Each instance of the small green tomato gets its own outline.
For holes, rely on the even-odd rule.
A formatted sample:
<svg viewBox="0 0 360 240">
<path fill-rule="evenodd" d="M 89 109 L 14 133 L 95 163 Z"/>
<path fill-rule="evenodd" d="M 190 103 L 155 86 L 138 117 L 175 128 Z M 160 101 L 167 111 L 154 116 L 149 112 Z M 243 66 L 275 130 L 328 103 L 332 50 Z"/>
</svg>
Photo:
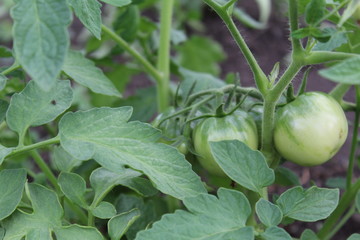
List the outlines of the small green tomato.
<svg viewBox="0 0 360 240">
<path fill-rule="evenodd" d="M 198 155 L 198 159 L 201 165 L 210 173 L 219 176 L 226 176 L 226 175 L 216 162 L 211 152 L 210 146 L 209 142 L 215 141 L 232 140 L 238 140 L 243 142 L 253 149 L 257 149 L 258 145 L 258 137 L 256 125 L 254 121 L 250 115 L 243 111 L 237 110 L 233 114 L 223 117 L 213 117 L 207 118 L 198 123 L 195 128 L 193 134 L 193 142 L 195 150 Z"/>
<path fill-rule="evenodd" d="M 274 141 L 277 151 L 286 159 L 297 164 L 304 166 L 313 166 L 322 164 L 332 158 L 338 151 L 344 143 L 347 137 L 348 131 L 348 125 L 346 117 L 341 107 L 336 100 L 329 95 L 319 92 L 308 92 L 300 96 L 290 103 L 281 108 L 277 113 L 277 117 L 274 132 Z"/>
</svg>

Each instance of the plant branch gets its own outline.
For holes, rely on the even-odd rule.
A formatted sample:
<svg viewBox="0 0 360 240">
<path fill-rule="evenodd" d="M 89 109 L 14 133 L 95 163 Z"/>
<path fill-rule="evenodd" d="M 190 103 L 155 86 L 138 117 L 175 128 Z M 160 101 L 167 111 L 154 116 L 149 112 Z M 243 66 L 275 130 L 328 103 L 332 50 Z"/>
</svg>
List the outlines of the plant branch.
<svg viewBox="0 0 360 240">
<path fill-rule="evenodd" d="M 161 72 L 161 77 L 158 82 L 157 87 L 157 93 L 158 101 L 157 99 L 158 107 L 158 111 L 161 112 L 165 111 L 169 105 L 169 95 L 170 73 L 170 38 L 171 34 L 172 20 L 174 0 L 162 0 L 161 8 L 160 27 L 160 36 L 158 58 L 157 66 L 158 72 Z"/>
<path fill-rule="evenodd" d="M 338 205 L 331 215 L 327 218 L 318 234 L 319 239 L 324 239 L 327 235 L 334 227 L 338 220 L 342 215 L 348 208 L 355 198 L 358 191 L 359 191 L 360 187 L 360 179 L 354 183 L 350 189 L 346 190 L 346 191 L 340 200 Z"/>
<path fill-rule="evenodd" d="M 318 51 L 314 51 L 312 52 L 311 52 L 306 56 L 304 60 L 306 65 L 312 65 L 325 63 L 335 61 L 345 60 L 353 57 L 357 57 L 360 55 L 356 54 L 340 52 Z"/>
<path fill-rule="evenodd" d="M 344 96 L 349 90 L 351 86 L 352 85 L 342 84 L 337 84 L 336 87 L 335 87 L 331 90 L 329 94 L 337 101 L 338 101 L 340 104 Z"/>
<path fill-rule="evenodd" d="M 204 0 L 204 2 L 210 6 L 222 19 L 228 28 L 233 37 L 244 56 L 248 63 L 254 76 L 255 81 L 258 88 L 263 95 L 266 95 L 268 86 L 268 80 L 265 74 L 259 65 L 257 61 L 251 51 L 247 45 L 240 32 L 236 26 L 233 20 L 229 15 L 226 10 L 225 10 L 217 3 L 211 0 Z"/>
<path fill-rule="evenodd" d="M 350 209 L 336 225 L 332 231 L 324 238 L 324 240 L 328 240 L 332 238 L 341 228 L 355 213 L 356 212 L 356 208 L 354 204 Z"/>
<path fill-rule="evenodd" d="M 142 64 L 145 69 L 158 83 L 161 81 L 162 77 L 161 75 L 155 67 L 146 59 L 135 49 L 131 47 L 128 43 L 109 28 L 104 25 L 102 25 L 102 31 L 106 34 L 125 50 L 132 56 L 140 63 Z"/>
<path fill-rule="evenodd" d="M 8 158 L 22 153 L 30 151 L 36 149 L 45 147 L 49 145 L 56 144 L 60 143 L 60 137 L 58 136 L 55 137 L 41 142 L 40 142 L 25 146 L 14 149 L 6 158 Z"/>
<path fill-rule="evenodd" d="M 12 65 L 0 73 L 0 74 L 5 76 L 5 75 L 9 74 L 14 71 L 20 68 L 21 67 L 17 62 L 16 60 Z"/>
<path fill-rule="evenodd" d="M 358 133 L 360 121 L 360 87 L 356 85 L 356 107 L 354 125 L 353 132 L 351 149 L 349 159 L 349 163 L 347 171 L 346 185 L 346 189 L 348 189 L 351 187 L 353 174 L 354 169 L 355 155 L 356 150 L 358 142 Z"/>
<path fill-rule="evenodd" d="M 276 154 L 274 148 L 273 138 L 273 134 L 275 122 L 275 110 L 276 104 L 280 98 L 282 93 L 284 92 L 286 88 L 294 78 L 301 69 L 303 64 L 300 64 L 295 61 L 293 61 L 279 80 L 274 87 L 270 90 L 268 94 L 265 98 L 264 105 L 264 109 L 262 127 L 262 141 L 261 150 L 264 154 L 268 161 L 269 165 L 276 159 Z"/>
<path fill-rule="evenodd" d="M 296 31 L 297 29 L 298 31 L 298 1 L 296 0 L 289 0 L 289 17 L 290 27 L 291 33 Z M 291 37 L 291 40 L 293 52 L 293 56 L 302 51 L 303 49 L 303 47 L 301 45 L 300 39 L 296 39 L 293 37 Z"/>
<path fill-rule="evenodd" d="M 34 160 L 37 165 L 45 175 L 50 182 L 54 187 L 58 193 L 62 191 L 61 190 L 57 182 L 57 179 L 53 173 L 44 160 L 38 152 L 37 150 L 33 150 L 29 152 L 31 153 L 30 154 Z"/>
</svg>

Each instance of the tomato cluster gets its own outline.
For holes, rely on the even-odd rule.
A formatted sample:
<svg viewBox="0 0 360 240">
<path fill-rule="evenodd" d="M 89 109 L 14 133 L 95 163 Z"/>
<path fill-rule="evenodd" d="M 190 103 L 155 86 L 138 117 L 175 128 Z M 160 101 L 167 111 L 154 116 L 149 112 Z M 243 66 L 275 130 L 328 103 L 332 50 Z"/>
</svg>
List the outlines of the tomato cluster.
<svg viewBox="0 0 360 240">
<path fill-rule="evenodd" d="M 344 143 L 346 139 L 348 131 L 348 126 L 346 117 L 341 107 L 336 100 L 327 94 L 318 92 L 309 92 L 299 96 L 293 101 L 278 109 L 276 113 L 276 117 L 274 135 L 274 141 L 275 147 L 281 156 L 287 160 L 303 166 L 313 166 L 321 164 L 327 161 L 333 157 Z M 223 177 L 224 173 L 213 158 L 209 145 L 209 141 L 234 140 L 238 140 L 243 142 L 253 149 L 258 149 L 258 133 L 256 125 L 252 116 L 246 112 L 240 110 L 224 117 L 213 117 L 205 119 L 198 123 L 193 132 L 193 143 L 200 163 L 209 173 Z"/>
<path fill-rule="evenodd" d="M 338 151 L 344 143 L 347 137 L 348 131 L 348 126 L 346 117 L 342 108 L 337 101 L 327 94 L 319 92 L 309 92 L 300 95 L 296 99 L 285 105 L 277 109 L 274 132 L 274 144 L 277 151 L 283 158 L 287 160 L 303 166 L 313 166 L 321 164 L 332 158 Z M 204 169 L 213 175 L 222 176 L 226 175 L 216 162 L 211 152 L 209 143 L 214 141 L 233 140 L 238 140 L 243 142 L 248 145 L 251 149 L 256 150 L 259 146 L 259 140 L 261 135 L 259 129 L 261 119 L 259 114 L 252 114 L 240 109 L 230 114 L 221 115 L 217 117 L 208 117 L 198 121 L 193 130 L 192 139 L 193 145 L 197 158 Z M 165 139 L 175 139 L 179 133 L 174 120 L 166 121 L 161 128 L 166 137 L 161 142 L 174 145 L 175 141 Z M 157 125 L 161 119 L 176 111 L 172 109 L 168 113 L 159 115 L 153 124 Z M 187 148 L 184 143 L 176 144 L 180 152 L 187 154 Z"/>
</svg>

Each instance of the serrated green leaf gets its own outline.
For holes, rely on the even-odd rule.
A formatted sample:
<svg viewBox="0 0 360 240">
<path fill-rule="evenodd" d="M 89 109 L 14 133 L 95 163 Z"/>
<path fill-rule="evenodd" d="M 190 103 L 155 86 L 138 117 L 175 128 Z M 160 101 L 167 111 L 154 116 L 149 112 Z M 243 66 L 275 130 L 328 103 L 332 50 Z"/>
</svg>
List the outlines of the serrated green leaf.
<svg viewBox="0 0 360 240">
<path fill-rule="evenodd" d="M 178 210 L 173 214 L 165 214 L 160 221 L 155 223 L 152 228 L 138 233 L 135 240 L 164 240 L 178 238 L 176 239 L 191 240 L 199 239 L 208 240 L 241 239 L 254 240 L 254 234 L 252 228 L 246 226 L 246 222 L 251 213 L 251 208 L 249 203 L 244 194 L 238 191 L 221 188 L 218 191 L 218 198 L 212 195 L 206 194 L 202 194 L 195 197 L 184 199 L 184 204 L 190 212 Z"/>
<path fill-rule="evenodd" d="M 18 0 L 16 6 L 11 10 L 11 15 L 14 20 L 14 26 L 13 30 L 14 40 L 14 47 L 16 58 L 29 75 L 36 81 L 42 89 L 47 90 L 51 89 L 54 85 L 63 65 L 69 44 L 69 39 L 67 27 L 71 19 L 71 15 L 66 0 Z"/>
<path fill-rule="evenodd" d="M 0 91 L 4 89 L 6 85 L 8 78 L 0 73 Z"/>
<path fill-rule="evenodd" d="M 51 230 L 60 226 L 61 226 L 61 220 L 63 213 L 63 211 L 56 195 L 54 192 L 40 185 L 34 184 L 28 184 L 28 189 L 27 193 L 32 205 L 34 211 L 31 214 L 18 210 L 3 222 L 3 225 L 6 230 L 4 240 L 22 239 L 24 237 L 29 240 L 51 240 Z"/>
<path fill-rule="evenodd" d="M 75 81 L 82 85 L 87 87 L 96 93 L 104 94 L 104 95 L 121 97 L 121 95 L 111 81 L 111 80 L 106 77 L 102 70 L 96 67 L 94 63 L 90 60 L 86 58 L 79 52 L 73 51 L 69 51 L 66 58 L 65 63 L 63 67 L 63 71 L 68 75 Z"/>
<path fill-rule="evenodd" d="M 233 180 L 246 188 L 259 193 L 262 194 L 262 189 L 267 186 L 271 185 L 275 179 L 274 171 L 268 167 L 267 163 L 264 156 L 258 151 L 251 150 L 246 144 L 237 140 L 232 140 L 230 141 L 210 142 L 210 147 L 215 160 L 226 174 Z"/>
<path fill-rule="evenodd" d="M 328 178 L 326 181 L 325 185 L 330 188 L 333 188 L 346 189 L 346 178 L 344 177 L 334 177 L 332 178 Z"/>
<path fill-rule="evenodd" d="M 13 148 L 9 148 L 5 147 L 2 145 L 0 145 L 0 165 L 2 164 L 6 157 L 8 155 L 15 149 Z"/>
<path fill-rule="evenodd" d="M 310 229 L 306 229 L 301 235 L 301 236 L 300 240 L 319 240 L 319 239 L 315 233 L 311 230 Z"/>
<path fill-rule="evenodd" d="M 346 240 L 360 240 L 360 234 L 356 233 L 354 234 L 353 234 Z"/>
<path fill-rule="evenodd" d="M 69 173 L 63 172 L 59 175 L 58 179 L 58 183 L 62 191 L 68 199 L 69 199 L 73 202 L 84 208 L 87 208 L 88 204 L 87 205 L 84 195 L 85 197 L 86 189 L 86 183 L 84 179 L 79 175 L 74 173 Z"/>
<path fill-rule="evenodd" d="M 133 195 L 127 194 L 122 194 L 116 199 L 115 204 L 118 213 L 125 213 L 130 211 L 135 208 L 140 211 L 140 215 L 137 219 L 129 228 L 126 232 L 126 237 L 131 240 L 135 239 L 137 233 L 142 230 L 146 229 L 152 224 L 160 219 L 162 215 L 169 212 L 167 205 L 163 198 L 159 197 L 153 197 L 148 199 Z"/>
<path fill-rule="evenodd" d="M 314 186 L 306 190 L 299 186 L 290 189 L 285 192 L 278 198 L 276 202 L 282 211 L 284 216 L 297 220 L 308 222 L 314 222 L 328 217 L 335 209 L 338 203 L 339 199 L 339 189 L 331 189 L 319 188 Z"/>
<path fill-rule="evenodd" d="M 132 0 L 101 0 L 101 1 L 117 7 L 121 7 L 126 6 L 132 3 Z"/>
<path fill-rule="evenodd" d="M 100 10 L 101 4 L 96 0 L 68 0 L 69 4 L 73 7 L 74 10 L 76 15 L 84 25 L 97 39 L 101 39 L 101 26 L 102 22 L 101 17 L 101 8 Z"/>
<path fill-rule="evenodd" d="M 13 95 L 6 115 L 8 126 L 22 137 L 30 126 L 40 126 L 53 120 L 71 106 L 73 94 L 69 81 L 58 80 L 48 92 L 41 89 L 34 81 L 30 81 L 22 92 Z"/>
<path fill-rule="evenodd" d="M 222 48 L 218 43 L 213 41 L 208 38 L 196 36 L 191 38 L 187 41 L 181 45 L 177 46 L 178 54 L 178 60 L 181 66 L 196 72 L 204 72 L 209 73 L 216 76 L 220 74 L 221 70 L 218 64 L 219 62 L 223 61 L 226 57 Z"/>
<path fill-rule="evenodd" d="M 59 240 L 68 240 L 73 239 L 73 240 L 77 239 L 96 240 L 102 240 L 104 239 L 100 232 L 95 228 L 86 226 L 72 225 L 70 226 L 64 227 L 56 229 L 55 230 L 56 239 Z"/>
<path fill-rule="evenodd" d="M 267 228 L 264 233 L 261 234 L 261 239 L 266 240 L 292 240 L 292 238 L 284 229 L 274 226 L 273 227 Z"/>
<path fill-rule="evenodd" d="M 114 206 L 111 203 L 103 201 L 101 203 L 92 210 L 92 214 L 96 217 L 102 219 L 109 219 L 116 215 L 116 210 Z"/>
<path fill-rule="evenodd" d="M 327 69 L 320 70 L 319 73 L 322 76 L 332 81 L 345 84 L 350 84 L 359 85 L 360 83 L 360 73 L 359 69 L 360 63 L 360 57 L 355 57 L 346 60 Z"/>
<path fill-rule="evenodd" d="M 83 162 L 77 159 L 76 159 L 68 153 L 60 146 L 54 146 L 53 150 L 51 152 L 51 159 L 55 169 L 56 169 L 62 172 L 71 172 L 72 169 L 78 166 Z"/>
<path fill-rule="evenodd" d="M 102 195 L 110 191 L 115 185 L 120 185 L 128 187 L 136 192 L 141 195 L 146 196 L 150 196 L 154 195 L 158 192 L 147 179 L 140 178 L 141 174 L 140 172 L 127 168 L 123 168 L 114 172 L 111 171 L 104 168 L 99 168 L 94 170 L 90 176 L 90 181 L 91 185 L 95 191 L 94 202 L 98 202 Z"/>
<path fill-rule="evenodd" d="M 128 42 L 132 42 L 136 39 L 140 24 L 141 15 L 139 9 L 136 5 L 129 5 L 131 6 L 127 7 L 122 11 L 119 12 L 121 13 L 117 17 L 113 24 L 113 28 L 116 33 L 121 36 L 124 40 Z"/>
<path fill-rule="evenodd" d="M 219 79 L 210 74 L 204 73 L 195 72 L 184 68 L 180 68 L 179 71 L 184 80 L 181 83 L 180 87 L 181 93 L 184 97 L 188 95 L 190 90 L 195 83 L 195 86 L 192 93 L 195 93 L 204 90 L 212 88 L 219 88 L 225 86 L 225 83 Z"/>
<path fill-rule="evenodd" d="M 63 148 L 76 158 L 83 160 L 92 158 L 105 168 L 115 171 L 121 171 L 124 165 L 128 165 L 145 173 L 160 191 L 181 199 L 201 193 L 206 191 L 199 177 L 192 171 L 191 166 L 177 150 L 164 144 L 154 143 L 160 138 L 160 132 L 152 127 L 148 124 L 137 122 L 127 122 L 131 116 L 132 110 L 129 106 L 119 108 L 100 108 L 87 111 L 67 114 L 62 118 L 59 124 L 60 138 L 61 144 Z"/>
<path fill-rule="evenodd" d="M 300 39 L 310 36 L 311 32 L 311 29 L 309 28 L 301 28 L 291 33 L 291 36 L 296 39 Z"/>
<path fill-rule="evenodd" d="M 0 58 L 8 58 L 13 57 L 11 49 L 8 48 L 4 46 L 0 46 Z"/>
<path fill-rule="evenodd" d="M 346 33 L 342 32 L 334 32 L 336 33 L 332 34 L 330 40 L 324 43 L 322 42 L 318 42 L 313 49 L 313 51 L 331 51 L 337 48 L 346 43 L 347 43 L 348 40 L 347 39 Z"/>
<path fill-rule="evenodd" d="M 256 208 L 256 212 L 261 222 L 267 227 L 276 226 L 281 223 L 283 216 L 281 211 L 279 207 L 266 200 L 261 198 L 256 204 L 255 206 Z"/>
<path fill-rule="evenodd" d="M 0 199 L 0 220 L 2 220 L 10 215 L 16 208 L 20 201 L 22 197 L 23 192 L 26 179 L 26 170 L 22 169 L 5 169 L 0 172 L 0 193 L 1 191 Z"/>
<path fill-rule="evenodd" d="M 117 104 L 120 106 L 132 106 L 133 108 L 133 113 L 130 120 L 133 121 L 137 120 L 138 121 L 147 122 L 151 121 L 151 120 L 156 113 L 157 111 L 157 107 L 154 103 L 156 100 L 156 88 L 152 86 L 153 87 L 144 88 L 137 90 L 135 94 L 126 99 L 120 99 L 119 103 Z"/>
<path fill-rule="evenodd" d="M 294 172 L 287 168 L 280 166 L 275 169 L 275 184 L 281 185 L 284 186 L 294 186 L 301 185 L 299 178 Z"/>
<path fill-rule="evenodd" d="M 122 236 L 126 233 L 129 228 L 140 216 L 140 211 L 137 209 L 133 209 L 129 211 L 115 216 L 109 220 L 108 225 L 108 229 L 109 235 L 111 238 L 111 240 L 120 240 Z"/>
<path fill-rule="evenodd" d="M 313 0 L 306 6 L 305 15 L 305 20 L 307 24 L 313 24 L 318 23 L 316 22 L 322 19 L 322 18 L 325 14 L 326 4 L 325 0 Z"/>
</svg>

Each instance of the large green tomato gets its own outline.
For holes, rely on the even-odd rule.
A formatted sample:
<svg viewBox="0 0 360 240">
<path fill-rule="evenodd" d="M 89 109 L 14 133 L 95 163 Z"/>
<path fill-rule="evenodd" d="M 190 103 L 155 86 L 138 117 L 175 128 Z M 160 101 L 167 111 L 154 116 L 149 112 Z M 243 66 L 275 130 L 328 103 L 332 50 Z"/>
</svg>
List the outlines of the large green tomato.
<svg viewBox="0 0 360 240">
<path fill-rule="evenodd" d="M 277 151 L 286 159 L 303 166 L 313 166 L 321 164 L 332 158 L 338 151 L 345 142 L 348 132 L 348 126 L 346 117 L 341 107 L 335 99 L 325 93 L 317 92 L 308 92 L 300 96 L 290 103 L 281 108 L 277 113 L 276 123 L 274 133 L 274 140 Z"/>
<path fill-rule="evenodd" d="M 193 141 L 195 150 L 198 155 L 198 159 L 201 165 L 209 172 L 218 176 L 227 176 L 218 165 L 212 155 L 209 142 L 213 141 L 232 140 L 238 140 L 243 142 L 253 149 L 256 150 L 258 146 L 258 138 L 256 124 L 250 115 L 243 111 L 238 110 L 232 114 L 224 117 L 212 117 L 204 119 L 196 125 L 193 134 Z"/>
</svg>

